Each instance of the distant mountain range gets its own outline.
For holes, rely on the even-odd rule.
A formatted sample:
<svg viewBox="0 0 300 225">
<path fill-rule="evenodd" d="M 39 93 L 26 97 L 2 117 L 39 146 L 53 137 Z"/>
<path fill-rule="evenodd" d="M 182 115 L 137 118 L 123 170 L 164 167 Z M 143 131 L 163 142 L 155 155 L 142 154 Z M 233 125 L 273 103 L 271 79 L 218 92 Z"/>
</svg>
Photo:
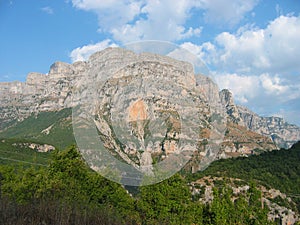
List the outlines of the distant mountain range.
<svg viewBox="0 0 300 225">
<path fill-rule="evenodd" d="M 122 103 L 128 106 L 129 114 L 129 121 L 132 125 L 132 132 L 136 132 L 137 139 L 142 140 L 139 125 L 145 130 L 148 110 L 147 105 L 152 103 L 156 113 L 167 113 L 169 119 L 164 121 L 170 125 L 162 143 L 152 143 L 154 147 L 150 150 L 151 156 L 160 159 L 175 151 L 178 143 L 178 136 L 181 132 L 176 127 L 179 121 L 173 112 L 180 110 L 176 104 L 170 105 L 161 100 L 176 96 L 180 99 L 184 95 L 195 100 L 195 106 L 202 110 L 200 117 L 202 131 L 198 134 L 203 144 L 205 139 L 209 139 L 209 135 L 213 128 L 211 109 L 210 105 L 220 104 L 226 114 L 224 136 L 219 144 L 220 148 L 217 158 L 222 158 L 253 154 L 281 148 L 288 148 L 300 139 L 300 127 L 285 122 L 282 118 L 274 117 L 262 117 L 242 106 L 236 105 L 230 91 L 225 89 L 220 91 L 217 86 L 210 78 L 203 75 L 197 74 L 197 79 L 194 78 L 193 69 L 191 64 L 173 59 L 169 57 L 145 53 L 139 54 L 120 48 L 108 48 L 100 52 L 93 54 L 87 62 L 77 62 L 73 64 L 57 62 L 52 65 L 48 74 L 29 73 L 25 82 L 8 82 L 0 83 L 0 137 L 14 137 L 42 141 L 62 148 L 69 144 L 75 143 L 72 131 L 72 120 L 70 108 L 78 106 L 80 102 L 74 98 L 73 92 L 83 83 L 93 82 L 99 75 L 121 68 L 123 69 L 114 72 L 114 76 L 108 79 L 103 87 L 102 100 L 107 103 L 112 102 L 117 95 Z M 114 135 L 104 135 L 105 131 L 100 128 L 111 127 L 111 119 L 102 117 L 102 126 L 98 127 L 100 133 L 107 138 L 103 141 L 114 143 L 111 149 L 117 149 L 121 152 L 132 154 L 129 158 L 141 164 L 147 161 L 130 143 L 125 143 L 126 147 L 119 145 Z M 138 90 L 131 90 L 125 93 L 120 90 L 128 85 L 133 87 L 148 84 L 150 92 L 156 93 L 161 99 L 150 98 L 138 99 Z M 93 79 L 87 76 L 94 68 L 101 68 L 102 72 L 95 72 Z M 135 112 L 136 108 L 145 112 L 145 118 L 135 118 L 141 111 Z M 192 106 L 188 106 L 183 117 L 194 111 Z M 208 154 L 198 146 L 199 154 L 195 158 Z M 99 118 L 112 111 L 104 111 L 98 110 Z M 191 163 L 193 170 L 199 169 L 194 159 Z M 83 82 L 83 78 L 92 80 Z M 175 89 L 183 91 L 177 94 Z M 173 82 L 177 88 L 172 89 Z M 124 95 L 126 99 L 121 100 Z"/>
</svg>

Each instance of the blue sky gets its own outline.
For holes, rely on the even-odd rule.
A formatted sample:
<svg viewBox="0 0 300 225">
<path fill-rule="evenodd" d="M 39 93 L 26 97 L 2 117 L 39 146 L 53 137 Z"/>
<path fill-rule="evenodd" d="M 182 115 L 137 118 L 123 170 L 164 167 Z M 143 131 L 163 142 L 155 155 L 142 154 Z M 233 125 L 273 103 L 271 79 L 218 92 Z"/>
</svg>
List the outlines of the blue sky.
<svg viewBox="0 0 300 225">
<path fill-rule="evenodd" d="M 87 59 L 89 55 L 96 51 L 101 50 L 109 46 L 121 46 L 126 43 L 141 40 L 161 40 L 173 42 L 189 50 L 200 57 L 207 64 L 220 88 L 228 88 L 233 92 L 236 103 L 244 105 L 262 115 L 274 115 L 283 117 L 288 121 L 300 125 L 300 0 L 294 0 L 197 0 L 150 0 L 63 0 L 59 1 L 47 0 L 0 0 L 0 82 L 17 80 L 25 81 L 28 72 L 36 72 L 47 73 L 51 64 L 56 61 L 72 62 Z"/>
</svg>

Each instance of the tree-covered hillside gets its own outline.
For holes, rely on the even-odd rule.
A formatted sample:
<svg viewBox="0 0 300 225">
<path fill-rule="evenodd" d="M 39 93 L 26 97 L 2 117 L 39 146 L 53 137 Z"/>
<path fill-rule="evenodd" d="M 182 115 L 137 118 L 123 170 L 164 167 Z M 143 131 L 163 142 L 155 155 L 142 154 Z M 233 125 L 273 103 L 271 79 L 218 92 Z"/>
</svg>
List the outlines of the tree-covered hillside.
<svg viewBox="0 0 300 225">
<path fill-rule="evenodd" d="M 298 168 L 299 143 L 290 150 L 283 150 L 247 158 L 223 160 L 214 163 L 205 171 L 186 177 L 178 174 L 158 184 L 141 187 L 131 194 L 122 186 L 106 179 L 89 169 L 74 146 L 65 150 L 52 152 L 47 166 L 0 165 L 0 224 L 87 224 L 230 224 L 278 224 L 279 220 L 275 222 L 267 221 L 268 207 L 262 208 L 261 199 L 262 194 L 257 186 L 259 182 L 265 182 L 270 186 L 275 185 L 285 173 L 284 182 L 290 183 L 298 181 L 299 171 L 291 170 L 291 174 L 287 174 L 287 171 L 271 173 L 276 163 L 280 169 L 283 163 L 288 167 Z M 234 195 L 229 183 L 224 179 L 223 185 L 213 187 L 213 200 L 207 204 L 200 202 L 196 195 L 192 195 L 190 183 L 204 176 L 238 176 L 238 171 L 250 188 L 245 194 L 238 196 Z M 297 193 L 297 185 L 288 185 L 286 190 L 290 190 L 290 193 Z M 260 179 L 257 177 L 260 171 L 265 171 L 268 175 L 261 174 Z M 293 158 L 288 166 L 285 160 Z M 273 183 L 268 179 L 272 175 Z M 236 166 L 233 165 L 233 161 L 237 161 Z M 279 154 L 282 160 L 278 160 Z"/>
<path fill-rule="evenodd" d="M 212 176 L 231 177 L 239 178 L 247 181 L 253 180 L 268 187 L 276 188 L 292 197 L 300 194 L 300 142 L 298 142 L 289 149 L 283 149 L 276 151 L 266 152 L 259 155 L 253 155 L 249 157 L 244 157 L 224 159 L 213 162 L 206 170 L 193 174 L 187 174 L 188 180 L 194 180 L 208 175 Z"/>
</svg>

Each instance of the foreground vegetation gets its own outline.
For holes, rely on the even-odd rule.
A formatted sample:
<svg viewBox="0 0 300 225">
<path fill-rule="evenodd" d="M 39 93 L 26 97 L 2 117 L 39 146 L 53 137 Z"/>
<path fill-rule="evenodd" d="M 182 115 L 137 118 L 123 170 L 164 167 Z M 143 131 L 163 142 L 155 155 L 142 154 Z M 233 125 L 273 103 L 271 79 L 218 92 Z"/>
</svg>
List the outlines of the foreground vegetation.
<svg viewBox="0 0 300 225">
<path fill-rule="evenodd" d="M 261 208 L 261 194 L 255 183 L 262 182 L 286 190 L 292 193 L 298 193 L 300 173 L 299 175 L 300 142 L 288 151 L 284 150 L 247 158 L 223 160 L 216 162 L 206 170 L 187 177 L 177 174 L 159 184 L 141 187 L 135 190 L 130 189 L 131 194 L 123 187 L 102 177 L 88 168 L 82 160 L 74 146 L 63 151 L 56 151 L 52 153 L 48 166 L 30 166 L 22 164 L 14 165 L 0 165 L 0 224 L 12 224 L 16 225 L 27 224 L 72 224 L 76 225 L 93 224 L 234 224 L 279 224 L 267 220 L 268 207 Z M 232 202 L 232 190 L 225 184 L 213 189 L 214 198 L 211 204 L 204 204 L 192 195 L 187 182 L 192 181 L 207 175 L 228 177 L 233 176 L 255 181 L 249 184 L 250 188 L 246 195 L 240 197 Z M 280 183 L 280 179 L 285 179 L 286 186 Z"/>
</svg>

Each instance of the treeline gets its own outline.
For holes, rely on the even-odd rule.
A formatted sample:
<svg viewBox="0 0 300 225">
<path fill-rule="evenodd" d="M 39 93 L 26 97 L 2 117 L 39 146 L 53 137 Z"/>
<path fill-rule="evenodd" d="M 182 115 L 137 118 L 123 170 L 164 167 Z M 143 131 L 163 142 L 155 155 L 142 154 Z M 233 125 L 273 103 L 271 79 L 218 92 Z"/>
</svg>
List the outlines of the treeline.
<svg viewBox="0 0 300 225">
<path fill-rule="evenodd" d="M 67 224 L 81 225 L 88 224 L 201 224 L 274 224 L 267 220 L 267 208 L 261 209 L 260 192 L 253 184 L 246 196 L 242 196 L 233 202 L 231 189 L 224 186 L 214 189 L 214 198 L 211 204 L 204 204 L 193 197 L 186 180 L 178 174 L 156 185 L 141 187 L 132 195 L 123 187 L 102 177 L 88 168 L 83 161 L 74 146 L 66 150 L 54 152 L 49 167 L 24 167 L 23 165 L 15 166 L 4 165 L 0 167 L 0 224 L 27 225 L 40 224 L 46 225 Z"/>
<path fill-rule="evenodd" d="M 0 224 L 79 224 L 123 224 L 124 221 L 131 223 L 131 221 L 138 221 L 139 216 L 134 207 L 135 204 L 134 199 L 129 196 L 124 188 L 119 185 L 104 178 L 92 171 L 85 165 L 75 147 L 66 150 L 53 152 L 51 161 L 48 167 L 40 167 L 24 165 L 14 166 L 0 166 L 1 200 Z"/>
</svg>

